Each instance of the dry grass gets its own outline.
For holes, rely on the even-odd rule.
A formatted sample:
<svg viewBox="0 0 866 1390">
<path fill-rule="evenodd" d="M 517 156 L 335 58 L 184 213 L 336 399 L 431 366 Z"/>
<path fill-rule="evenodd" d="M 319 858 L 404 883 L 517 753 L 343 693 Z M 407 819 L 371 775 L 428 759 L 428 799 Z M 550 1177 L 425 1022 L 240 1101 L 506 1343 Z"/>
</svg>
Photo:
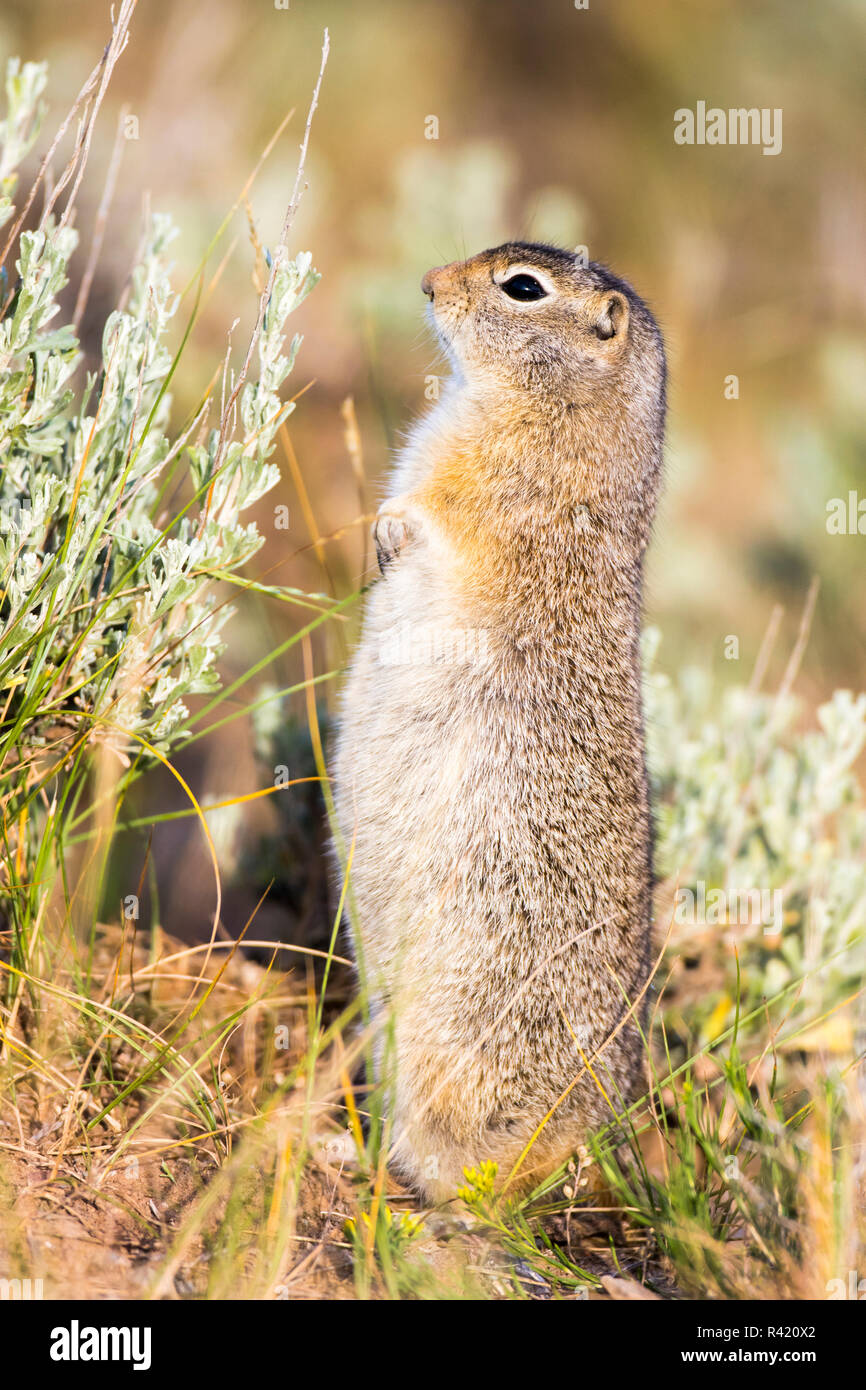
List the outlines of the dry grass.
<svg viewBox="0 0 866 1390">
<path fill-rule="evenodd" d="M 33 969 L 24 973 L 14 1022 L 6 1014 L 0 1098 L 0 1265 L 7 1278 L 41 1279 L 47 1297 L 341 1298 L 345 1297 L 514 1298 L 634 1297 L 819 1298 L 862 1259 L 862 1104 L 852 1080 L 841 1090 L 826 1081 L 819 1056 L 798 1059 L 783 1095 L 773 1095 L 775 1060 L 768 1050 L 742 1065 L 734 1048 L 696 1058 L 676 1076 L 665 1075 L 663 1037 L 657 1033 L 654 1055 L 660 1078 L 646 1104 L 635 1109 L 626 1141 L 602 1138 L 526 1200 L 496 1197 L 484 1173 L 468 1180 L 466 1202 L 427 1212 L 387 1175 L 385 1152 L 363 1128 L 373 1106 L 358 1073 L 367 1041 L 345 967 L 334 965 L 326 1001 L 319 994 L 313 958 L 299 953 L 298 966 L 282 974 L 220 941 L 201 980 L 201 952 L 158 933 L 146 943 L 117 928 L 99 928 L 93 948 L 77 953 L 55 923 L 46 924 Z"/>
</svg>

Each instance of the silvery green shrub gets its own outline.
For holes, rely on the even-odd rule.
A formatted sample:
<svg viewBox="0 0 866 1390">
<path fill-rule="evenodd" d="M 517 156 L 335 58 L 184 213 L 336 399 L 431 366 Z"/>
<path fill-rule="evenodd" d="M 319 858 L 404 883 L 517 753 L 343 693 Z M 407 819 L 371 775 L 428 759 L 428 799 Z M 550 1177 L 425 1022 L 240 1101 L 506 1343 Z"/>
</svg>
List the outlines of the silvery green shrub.
<svg viewBox="0 0 866 1390">
<path fill-rule="evenodd" d="M 785 1004 L 797 1016 L 815 1018 L 861 988 L 866 966 L 866 806 L 855 769 L 866 743 L 866 695 L 839 690 L 817 709 L 813 727 L 799 728 L 800 703 L 787 693 L 777 697 L 734 685 L 716 694 L 708 671 L 691 667 L 672 680 L 657 668 L 658 633 L 650 630 L 646 639 L 646 718 L 657 828 L 657 874 L 695 892 L 700 882 L 706 890 L 778 892 L 783 909 L 780 922 L 717 923 L 671 922 L 671 945 L 682 953 L 714 936 L 730 997 L 736 992 L 735 944 L 740 958 L 742 1008 L 754 1007 L 802 979 Z"/>
<path fill-rule="evenodd" d="M 300 341 L 284 347 L 285 322 L 318 280 L 307 253 L 291 259 L 279 248 L 274 282 L 254 362 L 232 409 L 219 408 L 212 424 L 206 404 L 180 435 L 170 433 L 168 385 L 174 364 L 166 339 L 179 310 L 167 254 L 176 231 L 166 216 L 154 215 L 145 230 L 126 305 L 110 314 L 104 328 L 100 368 L 84 376 L 76 334 L 62 319 L 58 297 L 68 279 L 78 233 L 50 218 L 21 235 L 14 271 L 3 278 L 0 329 L 0 679 L 5 692 L 0 748 L 7 762 L 22 768 L 35 748 L 88 734 L 115 747 L 122 758 L 146 744 L 165 751 L 183 734 L 187 696 L 215 689 L 221 629 L 232 610 L 215 598 L 213 578 L 232 574 L 258 550 L 263 538 L 242 514 L 277 482 L 280 474 L 270 458 L 279 426 L 294 407 L 279 396 Z M 12 218 L 17 167 L 38 132 L 46 67 L 10 61 L 6 72 L 7 117 L 0 130 L 0 224 Z M 181 464 L 190 483 L 176 515 L 165 511 L 161 488 Z M 14 773 L 0 773 L 4 796 L 15 791 Z M 222 392 L 231 398 L 231 377 Z"/>
</svg>

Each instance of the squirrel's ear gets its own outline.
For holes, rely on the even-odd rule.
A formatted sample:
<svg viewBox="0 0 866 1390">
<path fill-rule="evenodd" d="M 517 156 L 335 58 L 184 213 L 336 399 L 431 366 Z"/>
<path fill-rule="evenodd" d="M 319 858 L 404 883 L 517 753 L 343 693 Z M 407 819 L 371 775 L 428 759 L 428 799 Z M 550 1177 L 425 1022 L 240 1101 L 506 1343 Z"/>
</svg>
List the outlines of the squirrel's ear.
<svg viewBox="0 0 866 1390">
<path fill-rule="evenodd" d="M 599 304 L 594 323 L 594 329 L 599 339 L 609 340 L 624 332 L 628 322 L 628 306 L 626 298 L 619 292 L 611 291 L 599 296 Z"/>
</svg>

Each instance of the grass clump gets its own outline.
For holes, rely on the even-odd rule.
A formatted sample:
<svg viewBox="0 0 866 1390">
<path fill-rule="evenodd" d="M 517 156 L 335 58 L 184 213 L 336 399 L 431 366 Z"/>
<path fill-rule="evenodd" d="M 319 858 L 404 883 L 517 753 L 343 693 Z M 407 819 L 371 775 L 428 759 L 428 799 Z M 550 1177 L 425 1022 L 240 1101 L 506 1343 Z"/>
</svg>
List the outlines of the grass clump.
<svg viewBox="0 0 866 1390">
<path fill-rule="evenodd" d="M 28 932 L 53 874 L 65 865 L 65 834 L 93 817 L 111 783 L 110 761 L 117 765 L 114 810 L 140 770 L 188 738 L 192 721 L 186 699 L 217 690 L 221 629 L 233 611 L 215 591 L 214 580 L 231 581 L 263 543 L 260 533 L 242 515 L 280 479 L 271 457 L 278 430 L 294 407 L 279 396 L 299 343 L 283 348 L 287 320 L 317 281 L 308 253 L 290 259 L 282 242 L 277 246 L 256 332 L 238 377 L 223 369 L 218 403 L 211 388 L 190 420 L 172 436 L 168 387 L 195 321 L 197 304 L 192 306 L 178 350 L 172 356 L 166 342 L 181 300 L 171 287 L 168 252 L 176 230 L 164 215 L 148 217 L 122 304 L 106 319 L 99 367 L 82 378 L 82 357 L 72 323 L 57 324 L 78 233 L 69 225 L 71 199 L 60 218 L 46 210 L 35 229 L 21 229 L 13 274 L 5 272 L 0 344 L 0 441 L 4 464 L 0 487 L 0 674 L 4 691 L 0 722 L 0 799 L 6 871 L 0 886 L 16 964 L 26 966 Z M 2 131 L 3 221 L 12 218 L 15 167 L 39 132 L 45 67 L 12 60 L 7 71 L 8 115 Z"/>
</svg>

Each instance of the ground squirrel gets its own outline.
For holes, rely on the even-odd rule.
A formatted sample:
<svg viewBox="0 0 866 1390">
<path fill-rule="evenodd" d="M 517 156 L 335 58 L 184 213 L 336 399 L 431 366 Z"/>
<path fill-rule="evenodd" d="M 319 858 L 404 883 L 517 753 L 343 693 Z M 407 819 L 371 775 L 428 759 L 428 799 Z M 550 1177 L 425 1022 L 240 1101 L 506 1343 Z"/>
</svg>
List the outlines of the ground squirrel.
<svg viewBox="0 0 866 1390">
<path fill-rule="evenodd" d="M 335 768 L 338 818 L 345 846 L 355 839 L 351 873 L 359 936 L 355 944 L 377 1019 L 392 1019 L 391 1046 L 378 1049 L 389 1088 L 393 1169 L 430 1200 L 451 1198 L 466 1167 L 494 1159 L 503 1184 L 519 1162 L 517 1181 L 530 1182 L 559 1164 L 633 1092 L 640 1073 L 639 998 L 647 980 L 651 905 L 651 829 L 642 723 L 639 642 L 642 564 L 657 496 L 665 410 L 665 362 L 661 335 L 652 314 L 631 287 L 602 266 L 553 247 L 513 242 L 427 273 L 421 284 L 453 371 L 440 400 L 414 429 L 373 529 L 383 577 L 373 588 L 343 698 Z"/>
</svg>

